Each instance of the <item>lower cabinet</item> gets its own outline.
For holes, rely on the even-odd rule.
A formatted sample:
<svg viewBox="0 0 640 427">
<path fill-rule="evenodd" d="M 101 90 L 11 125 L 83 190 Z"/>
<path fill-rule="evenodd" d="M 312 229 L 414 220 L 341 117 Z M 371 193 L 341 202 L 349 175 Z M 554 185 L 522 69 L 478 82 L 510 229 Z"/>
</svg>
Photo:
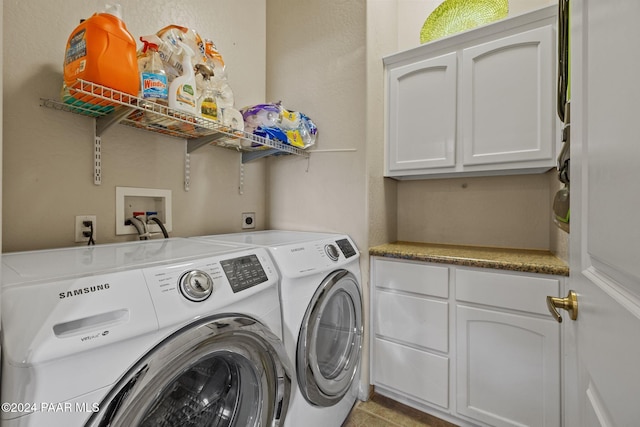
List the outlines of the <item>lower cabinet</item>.
<svg viewBox="0 0 640 427">
<path fill-rule="evenodd" d="M 372 383 L 378 392 L 460 425 L 515 426 L 557 426 L 561 425 L 560 402 L 560 326 L 546 311 L 546 295 L 560 294 L 563 277 L 511 272 L 372 257 L 372 264 Z"/>
</svg>

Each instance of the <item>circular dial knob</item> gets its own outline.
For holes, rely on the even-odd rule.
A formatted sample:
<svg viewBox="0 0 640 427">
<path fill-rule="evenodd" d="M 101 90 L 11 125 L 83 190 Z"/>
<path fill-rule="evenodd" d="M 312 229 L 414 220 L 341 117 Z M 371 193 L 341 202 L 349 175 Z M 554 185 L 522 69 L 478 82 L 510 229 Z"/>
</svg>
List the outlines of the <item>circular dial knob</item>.
<svg viewBox="0 0 640 427">
<path fill-rule="evenodd" d="M 202 270 L 191 270 L 182 275 L 179 281 L 179 288 L 184 297 L 192 301 L 197 302 L 203 301 L 209 297 L 213 290 L 213 282 L 210 276 Z"/>
<path fill-rule="evenodd" d="M 331 244 L 329 244 L 325 246 L 325 252 L 329 258 L 333 261 L 337 261 L 339 258 L 339 254 L 338 250 L 335 245 Z"/>
</svg>

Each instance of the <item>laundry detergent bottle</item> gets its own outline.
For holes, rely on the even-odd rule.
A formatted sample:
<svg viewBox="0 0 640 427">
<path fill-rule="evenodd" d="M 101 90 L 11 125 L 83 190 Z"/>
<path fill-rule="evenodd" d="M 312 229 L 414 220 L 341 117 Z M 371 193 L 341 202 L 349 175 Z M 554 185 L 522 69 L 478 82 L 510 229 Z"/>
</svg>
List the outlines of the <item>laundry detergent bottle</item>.
<svg viewBox="0 0 640 427">
<path fill-rule="evenodd" d="M 182 51 L 182 75 L 174 78 L 169 87 L 169 108 L 181 110 L 194 115 L 197 115 L 196 88 L 196 83 L 194 69 L 191 58 L 195 55 L 192 49 L 182 42 L 177 41 Z"/>
<path fill-rule="evenodd" d="M 138 95 L 140 85 L 136 49 L 136 42 L 127 29 L 122 19 L 122 10 L 119 4 L 106 5 L 105 12 L 97 13 L 82 22 L 71 34 L 66 44 L 63 73 L 65 85 L 70 88 L 80 79 L 121 91 L 134 96 Z"/>
</svg>

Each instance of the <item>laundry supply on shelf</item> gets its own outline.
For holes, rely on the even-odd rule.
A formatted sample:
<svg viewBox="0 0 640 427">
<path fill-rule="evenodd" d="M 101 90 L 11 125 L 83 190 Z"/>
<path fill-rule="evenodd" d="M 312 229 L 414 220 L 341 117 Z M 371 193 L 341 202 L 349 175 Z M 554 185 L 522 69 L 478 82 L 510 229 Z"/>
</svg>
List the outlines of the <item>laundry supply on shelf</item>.
<svg viewBox="0 0 640 427">
<path fill-rule="evenodd" d="M 182 75 L 174 78 L 169 87 L 169 91 L 168 100 L 170 108 L 181 110 L 194 115 L 197 113 L 196 108 L 196 92 L 195 75 L 191 57 L 195 57 L 195 52 L 183 42 L 177 41 L 178 44 L 182 50 L 181 54 L 182 60 Z"/>
<path fill-rule="evenodd" d="M 173 25 L 169 25 L 160 30 L 155 34 L 162 40 L 159 44 L 159 53 L 164 65 L 168 80 L 170 83 L 177 77 L 182 76 L 184 72 L 183 67 L 184 62 L 182 57 L 184 52 L 181 48 L 180 43 L 186 45 L 190 50 L 192 54 L 191 59 L 193 68 L 197 63 L 205 63 L 204 50 L 204 44 L 200 36 L 196 31 L 183 26 Z"/>
<path fill-rule="evenodd" d="M 221 118 L 224 114 L 224 109 L 234 107 L 234 94 L 227 80 L 224 61 L 221 55 L 212 41 L 206 38 L 205 43 L 205 63 L 211 68 L 213 72 L 210 78 L 209 84 L 215 94 L 217 110 L 217 116 Z"/>
<path fill-rule="evenodd" d="M 317 127 L 309 117 L 302 113 L 289 110 L 285 108 L 279 103 L 259 104 L 241 109 L 245 123 L 245 131 L 252 134 L 269 139 L 275 139 L 287 144 L 300 148 L 307 148 L 315 144 L 317 133 Z"/>
<path fill-rule="evenodd" d="M 158 51 L 158 47 L 161 40 L 155 35 L 149 36 L 141 36 L 140 39 L 143 43 L 143 47 L 138 56 L 138 67 L 140 71 L 141 88 L 140 91 L 140 98 L 165 105 L 167 105 L 168 99 L 168 84 L 165 70 Z"/>
<path fill-rule="evenodd" d="M 196 111 L 198 115 L 202 115 L 202 103 L 205 102 L 206 113 L 202 117 L 213 120 L 221 121 L 222 115 L 221 109 L 233 107 L 234 103 L 233 91 L 227 81 L 224 59 L 211 39 L 202 39 L 196 30 L 177 25 L 170 25 L 163 28 L 156 33 L 161 40 L 159 44 L 159 53 L 166 71 L 169 84 L 176 78 L 182 77 L 185 64 L 183 51 L 180 47 L 180 42 L 191 49 L 194 53 L 191 59 L 192 66 L 195 70 L 195 95 L 197 102 Z M 202 96 L 207 92 L 207 96 Z"/>
<path fill-rule="evenodd" d="M 196 79 L 201 76 L 202 80 L 200 93 L 197 104 L 197 110 L 203 118 L 214 120 L 218 120 L 218 110 L 216 98 L 216 93 L 212 84 L 213 69 L 207 65 L 203 64 L 196 64 Z"/>
<path fill-rule="evenodd" d="M 228 107 L 221 110 L 221 120 L 223 125 L 221 129 L 229 135 L 218 140 L 218 144 L 245 148 L 253 146 L 251 142 L 245 139 L 241 139 L 244 135 L 244 120 L 241 112 L 233 107 Z"/>
<path fill-rule="evenodd" d="M 63 69 L 64 82 L 62 92 L 63 101 L 68 104 L 99 110 L 104 108 L 83 100 L 81 95 L 72 89 L 78 79 L 89 81 L 137 97 L 140 86 L 136 52 L 136 43 L 122 19 L 122 7 L 117 4 L 107 4 L 104 11 L 93 15 L 79 24 L 70 35 L 66 45 Z"/>
</svg>

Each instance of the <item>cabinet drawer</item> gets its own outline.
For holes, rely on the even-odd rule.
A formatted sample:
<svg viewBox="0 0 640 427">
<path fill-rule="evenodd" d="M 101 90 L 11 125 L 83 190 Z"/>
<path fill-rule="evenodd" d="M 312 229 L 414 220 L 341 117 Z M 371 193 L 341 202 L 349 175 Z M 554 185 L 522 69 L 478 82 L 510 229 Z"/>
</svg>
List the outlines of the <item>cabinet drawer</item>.
<svg viewBox="0 0 640 427">
<path fill-rule="evenodd" d="M 382 290 L 376 290 L 375 334 L 422 347 L 429 348 L 444 352 L 448 352 L 448 303 L 444 301 L 436 301 L 414 296 L 398 294 Z"/>
<path fill-rule="evenodd" d="M 374 342 L 373 355 L 375 361 L 373 369 L 373 379 L 374 385 L 384 386 L 418 399 L 438 405 L 444 408 L 448 408 L 449 402 L 449 358 L 435 355 L 376 338 Z"/>
<path fill-rule="evenodd" d="M 449 268 L 408 262 L 401 262 L 376 259 L 375 262 L 375 270 L 374 274 L 375 286 L 379 288 L 385 288 L 402 291 L 445 298 L 449 296 Z"/>
<path fill-rule="evenodd" d="M 546 295 L 559 295 L 560 289 L 560 279 L 534 276 L 528 276 L 503 273 L 486 272 L 458 269 L 456 273 L 456 300 L 476 303 L 546 315 L 549 314 L 546 304 Z"/>
</svg>

